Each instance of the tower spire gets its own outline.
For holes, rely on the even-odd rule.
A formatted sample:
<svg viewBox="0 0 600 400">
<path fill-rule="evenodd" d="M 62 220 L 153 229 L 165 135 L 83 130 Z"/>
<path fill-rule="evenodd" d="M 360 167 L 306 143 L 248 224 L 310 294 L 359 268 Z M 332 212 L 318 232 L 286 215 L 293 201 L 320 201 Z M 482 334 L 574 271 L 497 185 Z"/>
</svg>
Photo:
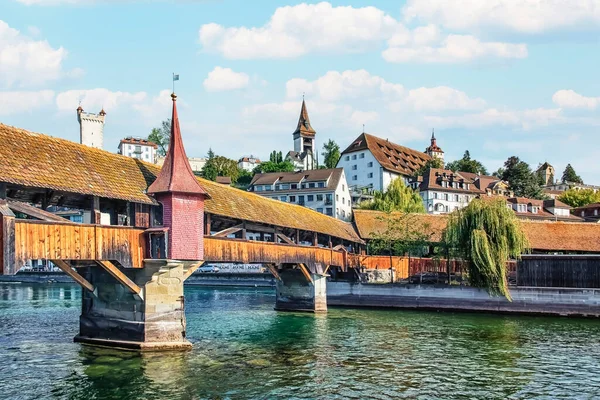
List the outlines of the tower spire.
<svg viewBox="0 0 600 400">
<path fill-rule="evenodd" d="M 306 104 L 304 98 L 303 98 L 300 115 L 297 127 L 294 135 L 298 133 L 305 135 L 314 136 L 317 132 L 312 128 L 308 114 Z"/>
<path fill-rule="evenodd" d="M 148 189 L 149 194 L 165 193 L 172 192 L 192 194 L 200 194 L 208 197 L 208 194 L 200 184 L 193 173 L 186 155 L 181 136 L 180 128 L 176 104 L 176 94 L 172 92 L 171 97 L 173 102 L 171 130 L 169 148 L 162 168 L 158 176 Z"/>
</svg>

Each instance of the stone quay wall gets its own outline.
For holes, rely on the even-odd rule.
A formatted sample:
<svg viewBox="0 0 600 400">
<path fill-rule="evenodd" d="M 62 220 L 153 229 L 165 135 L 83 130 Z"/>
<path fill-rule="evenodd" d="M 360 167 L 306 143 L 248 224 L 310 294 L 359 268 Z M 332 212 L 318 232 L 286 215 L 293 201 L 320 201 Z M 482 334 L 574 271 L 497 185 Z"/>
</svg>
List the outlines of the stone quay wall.
<svg viewBox="0 0 600 400">
<path fill-rule="evenodd" d="M 503 297 L 492 297 L 484 290 L 463 286 L 376 284 L 367 284 L 343 282 L 327 282 L 327 300 L 329 306 L 392 308 L 484 312 L 572 316 L 600 317 L 600 289 L 512 287 L 510 290 L 513 300 L 509 301 Z"/>
</svg>

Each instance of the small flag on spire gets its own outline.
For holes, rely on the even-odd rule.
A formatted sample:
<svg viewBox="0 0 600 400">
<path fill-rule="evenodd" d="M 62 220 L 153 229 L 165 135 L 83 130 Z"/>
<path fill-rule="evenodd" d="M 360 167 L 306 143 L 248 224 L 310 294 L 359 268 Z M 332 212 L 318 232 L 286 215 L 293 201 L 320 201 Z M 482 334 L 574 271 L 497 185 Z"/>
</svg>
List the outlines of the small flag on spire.
<svg viewBox="0 0 600 400">
<path fill-rule="evenodd" d="M 173 74 L 173 81 L 178 81 L 179 79 L 179 74 Z"/>
</svg>

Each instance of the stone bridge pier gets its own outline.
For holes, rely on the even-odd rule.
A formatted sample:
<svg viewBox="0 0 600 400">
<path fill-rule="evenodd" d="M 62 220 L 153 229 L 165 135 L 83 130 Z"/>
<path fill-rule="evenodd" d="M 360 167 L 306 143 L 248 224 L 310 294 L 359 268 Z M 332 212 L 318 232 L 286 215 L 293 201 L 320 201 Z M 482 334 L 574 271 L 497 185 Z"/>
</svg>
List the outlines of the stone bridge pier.
<svg viewBox="0 0 600 400">
<path fill-rule="evenodd" d="M 282 264 L 278 270 L 272 270 L 276 275 L 277 280 L 276 287 L 276 302 L 275 309 L 279 311 L 301 311 L 319 313 L 327 311 L 326 287 L 326 274 L 320 264 L 307 266 L 303 264 Z"/>
<path fill-rule="evenodd" d="M 186 337 L 186 326 L 183 285 L 189 271 L 189 263 L 170 260 L 146 260 L 144 269 L 120 269 L 115 266 L 110 271 L 97 265 L 77 269 L 89 283 L 94 291 L 84 290 L 82 294 L 82 312 L 80 318 L 80 332 L 75 338 L 76 342 L 105 346 L 142 350 L 156 350 L 187 349 L 193 347 Z"/>
</svg>

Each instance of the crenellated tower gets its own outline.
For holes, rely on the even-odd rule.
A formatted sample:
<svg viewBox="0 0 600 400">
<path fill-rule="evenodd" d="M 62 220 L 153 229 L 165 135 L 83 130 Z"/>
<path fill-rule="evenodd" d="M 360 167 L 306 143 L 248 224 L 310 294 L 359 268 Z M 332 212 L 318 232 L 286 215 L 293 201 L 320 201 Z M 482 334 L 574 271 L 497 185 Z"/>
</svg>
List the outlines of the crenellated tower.
<svg viewBox="0 0 600 400">
<path fill-rule="evenodd" d="M 77 118 L 80 125 L 80 143 L 94 148 L 103 149 L 103 132 L 106 112 L 102 109 L 98 114 L 88 113 L 84 112 L 84 111 L 80 104 L 77 110 Z"/>
</svg>

